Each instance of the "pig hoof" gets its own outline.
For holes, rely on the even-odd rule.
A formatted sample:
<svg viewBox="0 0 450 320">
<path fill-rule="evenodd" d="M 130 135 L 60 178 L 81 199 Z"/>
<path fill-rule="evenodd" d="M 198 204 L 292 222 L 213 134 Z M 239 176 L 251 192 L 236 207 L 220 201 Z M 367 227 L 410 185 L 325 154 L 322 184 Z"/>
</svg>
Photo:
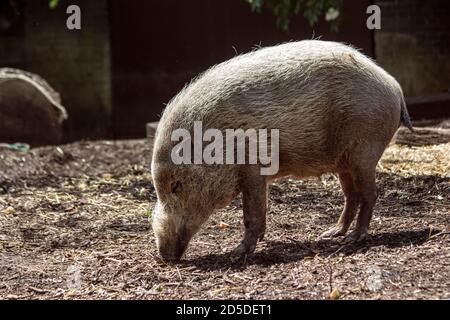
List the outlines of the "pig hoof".
<svg viewBox="0 0 450 320">
<path fill-rule="evenodd" d="M 241 254 L 235 254 L 234 251 L 231 255 L 230 259 L 232 263 L 235 263 L 242 260 L 245 260 L 247 255 L 245 254 L 239 255 Z"/>
<path fill-rule="evenodd" d="M 318 238 L 318 240 L 324 239 L 328 239 L 336 237 L 345 235 L 346 231 L 341 225 L 336 225 L 336 226 L 321 234 Z"/>
<path fill-rule="evenodd" d="M 237 260 L 245 259 L 245 257 L 249 254 L 253 253 L 256 247 L 256 245 L 250 246 L 243 243 L 242 243 L 232 251 L 231 256 L 231 261 L 234 262 L 239 261 Z"/>
<path fill-rule="evenodd" d="M 344 242 L 347 243 L 353 243 L 360 242 L 366 239 L 368 235 L 367 231 L 355 230 L 354 229 L 349 235 L 344 238 Z"/>
</svg>

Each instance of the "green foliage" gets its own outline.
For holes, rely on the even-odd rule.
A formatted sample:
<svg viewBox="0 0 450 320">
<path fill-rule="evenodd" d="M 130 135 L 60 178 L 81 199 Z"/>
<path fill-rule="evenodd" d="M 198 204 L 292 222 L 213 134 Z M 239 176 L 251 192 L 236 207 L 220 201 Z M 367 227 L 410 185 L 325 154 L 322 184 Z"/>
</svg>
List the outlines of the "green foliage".
<svg viewBox="0 0 450 320">
<path fill-rule="evenodd" d="M 331 30 L 337 32 L 342 18 L 342 12 L 341 12 L 343 0 L 245 0 L 250 4 L 253 11 L 260 12 L 265 8 L 271 10 L 277 18 L 277 26 L 284 31 L 289 31 L 290 23 L 293 17 L 297 16 L 302 11 L 303 15 L 307 20 L 312 28 L 319 20 L 322 15 L 329 24 Z"/>
<path fill-rule="evenodd" d="M 151 209 L 149 209 L 144 212 L 144 217 L 149 218 L 149 219 L 152 218 L 153 213 Z"/>
<path fill-rule="evenodd" d="M 49 8 L 51 9 L 55 9 L 58 5 L 59 0 L 49 0 Z"/>
<path fill-rule="evenodd" d="M 2 6 L 6 6 L 15 8 L 16 6 L 16 0 L 0 0 L 0 9 Z M 48 0 L 49 6 L 49 8 L 53 10 L 54 9 L 58 6 L 59 0 Z"/>
</svg>

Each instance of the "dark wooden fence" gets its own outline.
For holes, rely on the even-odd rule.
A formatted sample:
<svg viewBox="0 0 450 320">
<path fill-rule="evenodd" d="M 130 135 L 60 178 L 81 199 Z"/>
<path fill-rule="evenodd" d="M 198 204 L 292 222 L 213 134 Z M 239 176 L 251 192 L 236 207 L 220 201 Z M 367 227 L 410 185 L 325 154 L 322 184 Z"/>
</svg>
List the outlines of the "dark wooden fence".
<svg viewBox="0 0 450 320">
<path fill-rule="evenodd" d="M 119 138 L 143 136 L 146 122 L 158 120 L 164 105 L 193 77 L 210 66 L 252 49 L 256 45 L 267 46 L 292 40 L 308 39 L 319 36 L 327 40 L 335 40 L 347 42 L 363 49 L 366 54 L 373 55 L 373 34 L 366 27 L 366 9 L 370 2 L 366 0 L 346 0 L 343 12 L 345 16 L 339 33 L 331 33 L 327 24 L 321 23 L 312 29 L 301 15 L 293 20 L 289 34 L 275 28 L 275 19 L 269 11 L 258 14 L 251 12 L 250 6 L 243 0 L 206 0 L 184 1 L 173 0 L 159 1 L 134 0 L 132 1 L 110 1 L 110 23 L 112 63 L 113 119 L 114 136 Z"/>
</svg>

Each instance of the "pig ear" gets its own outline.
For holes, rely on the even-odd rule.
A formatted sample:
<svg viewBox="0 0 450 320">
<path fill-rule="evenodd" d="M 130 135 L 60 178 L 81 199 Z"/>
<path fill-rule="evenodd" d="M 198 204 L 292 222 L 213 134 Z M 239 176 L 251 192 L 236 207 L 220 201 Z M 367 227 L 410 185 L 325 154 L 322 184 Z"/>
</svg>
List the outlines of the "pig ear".
<svg viewBox="0 0 450 320">
<path fill-rule="evenodd" d="M 180 191 L 181 189 L 181 182 L 177 181 L 173 183 L 172 182 L 171 187 L 172 193 L 176 193 Z"/>
</svg>

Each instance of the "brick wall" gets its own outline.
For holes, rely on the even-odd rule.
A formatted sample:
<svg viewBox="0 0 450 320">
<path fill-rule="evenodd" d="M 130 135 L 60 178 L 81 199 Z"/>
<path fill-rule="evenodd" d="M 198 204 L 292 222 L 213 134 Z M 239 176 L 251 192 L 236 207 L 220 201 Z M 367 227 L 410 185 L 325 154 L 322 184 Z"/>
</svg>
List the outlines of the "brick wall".
<svg viewBox="0 0 450 320">
<path fill-rule="evenodd" d="M 375 50 L 377 61 L 398 79 L 402 85 L 407 96 L 412 96 L 439 93 L 450 90 L 450 1 L 446 0 L 379 0 L 374 2 L 381 7 L 382 30 L 375 32 Z"/>
<path fill-rule="evenodd" d="M 94 138 L 108 136 L 110 130 L 111 108 L 111 88 L 108 8 L 107 0 L 61 0 L 58 9 L 50 10 L 48 6 L 48 0 L 34 0 L 32 1 L 16 1 L 17 7 L 13 13 L 5 13 L 13 22 L 13 26 L 0 29 L 0 66 L 21 68 L 43 76 L 61 95 L 63 102 L 68 111 L 70 119 L 65 125 L 66 140 L 74 140 L 83 137 Z M 82 31 L 69 31 L 66 27 L 66 8 L 72 4 L 78 4 L 82 10 Z"/>
</svg>

